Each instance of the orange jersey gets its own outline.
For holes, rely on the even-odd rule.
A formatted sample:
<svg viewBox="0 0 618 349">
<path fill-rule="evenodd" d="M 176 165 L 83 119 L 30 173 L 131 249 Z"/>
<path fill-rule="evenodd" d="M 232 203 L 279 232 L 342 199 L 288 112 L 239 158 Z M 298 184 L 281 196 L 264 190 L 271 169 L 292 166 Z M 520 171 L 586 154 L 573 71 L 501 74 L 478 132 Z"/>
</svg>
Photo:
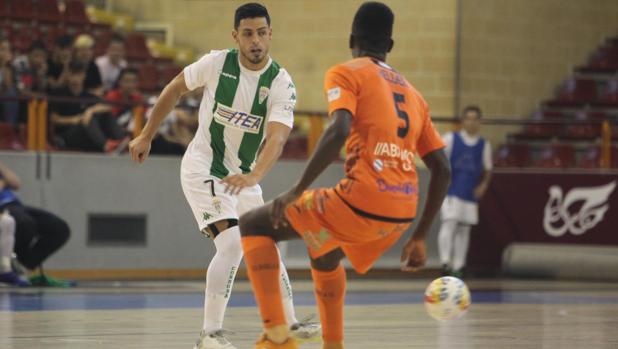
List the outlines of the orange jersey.
<svg viewBox="0 0 618 349">
<path fill-rule="evenodd" d="M 324 86 L 329 105 L 329 115 L 339 109 L 347 109 L 353 116 L 351 130 L 345 145 L 347 154 L 345 165 L 346 177 L 337 184 L 336 191 L 343 201 L 357 211 L 370 215 L 398 219 L 411 219 L 415 217 L 418 198 L 418 178 L 414 162 L 417 155 L 422 157 L 430 152 L 444 147 L 444 143 L 434 127 L 429 116 L 427 103 L 416 89 L 400 74 L 386 64 L 372 58 L 364 57 L 351 60 L 333 67 L 326 73 Z"/>
</svg>

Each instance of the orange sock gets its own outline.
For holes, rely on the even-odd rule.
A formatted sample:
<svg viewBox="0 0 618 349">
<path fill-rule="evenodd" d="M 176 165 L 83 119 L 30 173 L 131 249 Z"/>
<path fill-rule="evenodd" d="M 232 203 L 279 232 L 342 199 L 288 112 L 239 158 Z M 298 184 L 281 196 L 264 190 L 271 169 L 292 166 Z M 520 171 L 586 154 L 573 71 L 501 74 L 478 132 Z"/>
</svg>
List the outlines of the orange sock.
<svg viewBox="0 0 618 349">
<path fill-rule="evenodd" d="M 279 279 L 279 257 L 275 243 L 271 238 L 262 236 L 242 237 L 242 244 L 249 277 L 252 284 L 257 303 L 259 307 L 265 329 L 279 325 L 287 325 L 286 321 L 280 292 Z"/>
<path fill-rule="evenodd" d="M 315 292 L 316 300 L 319 306 L 320 318 L 322 324 L 323 338 L 325 342 L 343 342 L 343 313 L 346 288 L 346 273 L 344 268 L 341 264 L 334 270 L 329 272 L 325 272 L 312 269 L 312 275 L 315 286 Z"/>
</svg>

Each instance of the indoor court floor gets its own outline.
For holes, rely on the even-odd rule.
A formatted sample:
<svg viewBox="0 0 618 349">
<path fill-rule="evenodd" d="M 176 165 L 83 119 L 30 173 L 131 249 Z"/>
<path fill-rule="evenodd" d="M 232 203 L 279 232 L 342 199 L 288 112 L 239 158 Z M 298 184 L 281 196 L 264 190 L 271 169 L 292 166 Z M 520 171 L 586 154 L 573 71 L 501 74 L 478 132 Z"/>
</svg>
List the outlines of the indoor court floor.
<svg viewBox="0 0 618 349">
<path fill-rule="evenodd" d="M 464 318 L 451 322 L 440 323 L 426 316 L 422 302 L 424 289 L 430 280 L 357 280 L 349 281 L 346 311 L 346 349 L 459 348 L 586 348 L 618 348 L 618 283 L 514 280 L 473 280 L 467 282 L 472 292 L 472 306 Z M 74 289 L 24 289 L 0 288 L 0 349 L 41 348 L 98 348 L 191 349 L 201 327 L 203 294 L 201 282 L 87 282 Z M 229 338 L 240 349 L 253 349 L 253 342 L 257 338 L 260 324 L 250 286 L 246 281 L 238 281 L 232 296 L 225 327 L 234 332 Z M 310 281 L 294 282 L 298 317 L 316 313 Z M 319 344 L 304 344 L 300 348 L 319 349 Z"/>
</svg>

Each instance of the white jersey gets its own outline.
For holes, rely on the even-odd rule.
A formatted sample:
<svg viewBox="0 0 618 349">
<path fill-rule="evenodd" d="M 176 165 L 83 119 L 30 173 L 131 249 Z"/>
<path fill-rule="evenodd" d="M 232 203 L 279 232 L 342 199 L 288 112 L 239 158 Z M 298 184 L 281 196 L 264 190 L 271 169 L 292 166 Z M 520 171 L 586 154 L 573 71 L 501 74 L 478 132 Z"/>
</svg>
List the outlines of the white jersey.
<svg viewBox="0 0 618 349">
<path fill-rule="evenodd" d="M 265 136 L 266 124 L 270 122 L 278 122 L 292 128 L 294 119 L 293 112 L 296 102 L 296 89 L 288 73 L 270 58 L 265 67 L 259 71 L 253 71 L 245 68 L 240 64 L 238 51 L 234 49 L 212 51 L 184 69 L 184 76 L 187 87 L 191 90 L 201 87 L 205 87 L 199 110 L 199 125 L 196 135 L 188 147 L 183 159 L 182 172 L 188 174 L 193 173 L 223 178 L 231 174 L 249 173 L 254 166 L 258 151 Z"/>
</svg>

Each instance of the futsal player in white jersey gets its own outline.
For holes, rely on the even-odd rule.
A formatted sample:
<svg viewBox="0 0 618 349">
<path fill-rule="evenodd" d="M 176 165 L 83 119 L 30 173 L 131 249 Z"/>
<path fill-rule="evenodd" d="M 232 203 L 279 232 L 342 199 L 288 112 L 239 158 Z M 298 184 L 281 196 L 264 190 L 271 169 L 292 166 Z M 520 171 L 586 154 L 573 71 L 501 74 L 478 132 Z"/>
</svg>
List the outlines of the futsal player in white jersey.
<svg viewBox="0 0 618 349">
<path fill-rule="evenodd" d="M 181 171 L 182 188 L 202 232 L 213 239 L 217 251 L 208 268 L 206 284 L 203 330 L 194 349 L 235 349 L 223 332 L 223 318 L 242 253 L 238 223 L 239 215 L 253 208 L 263 205 L 262 192 L 258 183 L 271 169 L 280 155 L 293 125 L 293 112 L 296 102 L 296 91 L 291 76 L 268 55 L 272 34 L 269 15 L 264 5 L 249 3 L 239 7 L 235 14 L 233 37 L 239 48 L 211 52 L 189 66 L 164 88 L 143 131 L 129 144 L 132 160 L 142 164 L 148 156 L 151 142 L 160 123 L 175 105 L 182 94 L 204 86 L 204 92 L 199 111 L 199 127 L 182 160 Z M 320 325 L 297 320 L 294 313 L 291 288 L 283 263 L 280 281 L 288 323 L 299 340 L 320 339 Z"/>
<path fill-rule="evenodd" d="M 445 151 L 450 160 L 452 177 L 450 187 L 441 209 L 441 226 L 438 237 L 438 243 L 443 275 L 450 275 L 462 278 L 469 244 L 471 226 L 478 223 L 478 201 L 485 193 L 488 188 L 491 176 L 492 165 L 491 144 L 479 135 L 482 113 L 480 108 L 476 106 L 468 106 L 463 111 L 461 118 L 462 131 L 447 133 L 442 137 L 446 145 Z"/>
</svg>

